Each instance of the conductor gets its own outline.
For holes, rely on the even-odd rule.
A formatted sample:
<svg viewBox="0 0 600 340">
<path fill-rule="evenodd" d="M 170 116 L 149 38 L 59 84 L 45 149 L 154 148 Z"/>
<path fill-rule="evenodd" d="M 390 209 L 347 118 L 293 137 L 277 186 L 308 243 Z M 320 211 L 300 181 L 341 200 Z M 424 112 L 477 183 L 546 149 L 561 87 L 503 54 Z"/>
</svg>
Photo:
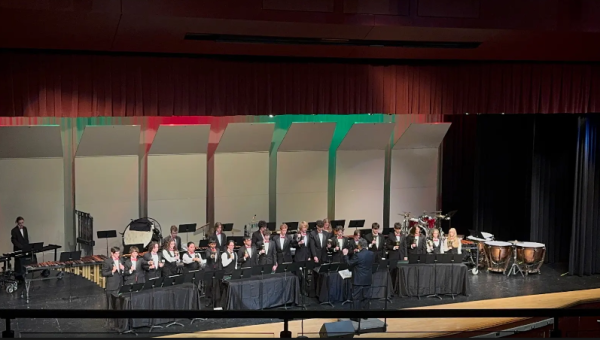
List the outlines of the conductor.
<svg viewBox="0 0 600 340">
<path fill-rule="evenodd" d="M 372 268 L 375 261 L 375 253 L 367 250 L 367 241 L 361 238 L 358 242 L 358 251 L 349 260 L 348 255 L 348 250 L 344 248 L 343 252 L 344 258 L 352 271 L 353 289 L 352 291 L 353 305 L 354 310 L 363 310 L 368 309 L 369 301 L 371 297 L 372 275 Z"/>
</svg>

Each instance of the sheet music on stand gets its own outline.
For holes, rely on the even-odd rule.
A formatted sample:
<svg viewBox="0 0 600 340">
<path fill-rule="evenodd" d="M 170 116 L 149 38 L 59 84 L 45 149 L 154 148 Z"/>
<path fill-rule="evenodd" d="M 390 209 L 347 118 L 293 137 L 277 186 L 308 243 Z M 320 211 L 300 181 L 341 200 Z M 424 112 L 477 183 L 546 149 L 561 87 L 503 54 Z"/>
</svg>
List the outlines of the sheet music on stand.
<svg viewBox="0 0 600 340">
<path fill-rule="evenodd" d="M 338 272 L 341 278 L 344 279 L 352 278 L 352 273 L 349 269 L 345 269 Z"/>
</svg>

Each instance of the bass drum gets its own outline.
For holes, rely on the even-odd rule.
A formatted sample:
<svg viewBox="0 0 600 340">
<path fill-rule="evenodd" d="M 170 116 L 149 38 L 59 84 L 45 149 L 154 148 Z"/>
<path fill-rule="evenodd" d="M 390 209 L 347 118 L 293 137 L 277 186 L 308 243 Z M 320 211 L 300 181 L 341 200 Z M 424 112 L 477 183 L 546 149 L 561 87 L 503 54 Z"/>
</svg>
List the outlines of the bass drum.
<svg viewBox="0 0 600 340">
<path fill-rule="evenodd" d="M 160 224 L 154 219 L 146 217 L 135 220 L 128 224 L 122 234 L 123 242 L 123 246 L 127 249 L 131 246 L 135 245 L 138 246 L 142 245 L 140 252 L 146 249 L 150 242 L 154 241 L 158 242 L 161 247 L 162 245 L 162 232 Z"/>
</svg>

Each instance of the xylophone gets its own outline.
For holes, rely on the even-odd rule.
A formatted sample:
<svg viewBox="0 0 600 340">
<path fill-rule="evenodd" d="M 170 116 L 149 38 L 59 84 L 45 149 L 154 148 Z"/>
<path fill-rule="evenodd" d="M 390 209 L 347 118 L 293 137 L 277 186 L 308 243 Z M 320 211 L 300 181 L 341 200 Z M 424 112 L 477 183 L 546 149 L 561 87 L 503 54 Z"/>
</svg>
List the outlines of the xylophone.
<svg viewBox="0 0 600 340">
<path fill-rule="evenodd" d="M 63 262 L 50 261 L 29 265 L 25 267 L 27 273 L 31 273 L 36 271 L 51 270 L 66 272 L 81 276 L 95 283 L 105 289 L 105 279 L 101 276 L 102 264 L 107 257 L 103 255 L 84 256 L 79 260 Z"/>
</svg>

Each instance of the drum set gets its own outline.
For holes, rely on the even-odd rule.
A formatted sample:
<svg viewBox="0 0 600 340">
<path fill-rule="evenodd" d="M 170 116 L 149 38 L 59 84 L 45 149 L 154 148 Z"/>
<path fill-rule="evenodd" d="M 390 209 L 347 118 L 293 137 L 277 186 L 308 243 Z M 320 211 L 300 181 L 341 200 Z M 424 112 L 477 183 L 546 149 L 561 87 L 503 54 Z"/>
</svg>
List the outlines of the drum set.
<svg viewBox="0 0 600 340">
<path fill-rule="evenodd" d="M 540 273 L 540 268 L 544 262 L 546 250 L 545 244 L 533 242 L 524 242 L 515 240 L 506 242 L 494 240 L 494 235 L 482 231 L 480 237 L 472 236 L 466 237 L 477 244 L 476 259 L 470 259 L 475 264 L 472 273 L 477 275 L 479 268 L 487 268 L 488 272 L 506 273 L 507 276 L 516 275 L 519 273 L 523 276 L 531 274 Z M 512 261 L 512 267 L 508 268 Z"/>
<path fill-rule="evenodd" d="M 441 222 L 445 220 L 449 221 L 454 212 L 451 212 L 445 215 L 443 215 L 441 211 L 428 212 L 424 211 L 420 216 L 416 217 L 411 217 L 411 212 L 405 212 L 399 215 L 403 216 L 402 228 L 401 231 L 403 235 L 408 235 L 410 231 L 413 227 L 419 227 L 421 230 L 421 235 L 423 235 L 427 238 L 429 238 L 429 234 L 433 228 L 437 228 L 440 233 L 440 237 L 443 238 L 443 233 L 442 229 Z"/>
</svg>

